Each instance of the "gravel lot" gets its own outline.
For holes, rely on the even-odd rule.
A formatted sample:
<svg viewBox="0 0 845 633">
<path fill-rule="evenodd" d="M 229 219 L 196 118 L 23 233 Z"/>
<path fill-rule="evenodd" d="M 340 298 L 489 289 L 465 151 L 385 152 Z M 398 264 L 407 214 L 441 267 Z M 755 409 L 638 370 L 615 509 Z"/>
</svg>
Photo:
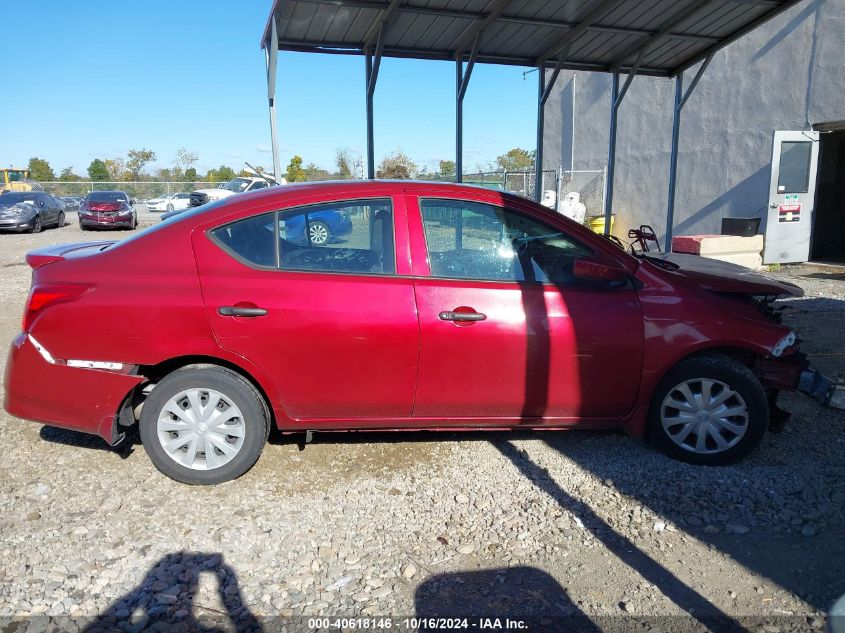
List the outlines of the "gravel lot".
<svg viewBox="0 0 845 633">
<path fill-rule="evenodd" d="M 479 615 L 525 619 L 533 632 L 563 630 L 581 618 L 579 626 L 638 631 L 738 626 L 769 632 L 821 629 L 824 612 L 845 589 L 845 413 L 823 409 L 800 395 L 788 395 L 781 403 L 795 415 L 781 434 L 767 436 L 760 450 L 738 466 L 718 468 L 694 467 L 669 460 L 642 443 L 621 435 L 592 433 L 321 434 L 301 452 L 297 438 L 273 436 L 256 467 L 239 480 L 211 488 L 187 487 L 157 473 L 138 444 L 115 451 L 96 438 L 28 423 L 0 413 L 0 626 L 45 629 L 51 615 L 60 628 L 141 630 L 163 617 L 190 631 L 200 622 L 226 630 L 257 628 L 315 630 L 303 616 L 393 616 L 395 629 L 406 630 L 399 617 Z M 784 318 L 798 328 L 815 364 L 843 378 L 842 330 L 845 325 L 845 274 L 798 266 L 776 272 L 804 286 L 808 296 L 790 302 Z M 71 216 L 71 226 L 34 235 L 0 235 L 0 370 L 18 326 L 30 278 L 22 254 L 39 245 L 107 236 L 80 232 Z M 157 219 L 142 212 L 142 225 Z"/>
</svg>

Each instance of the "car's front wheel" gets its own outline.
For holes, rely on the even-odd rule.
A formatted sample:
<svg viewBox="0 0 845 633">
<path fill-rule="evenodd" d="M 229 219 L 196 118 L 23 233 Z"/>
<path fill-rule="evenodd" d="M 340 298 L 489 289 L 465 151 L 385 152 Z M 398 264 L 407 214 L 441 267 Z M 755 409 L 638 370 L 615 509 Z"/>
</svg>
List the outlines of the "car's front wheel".
<svg viewBox="0 0 845 633">
<path fill-rule="evenodd" d="M 60 228 L 64 226 L 65 226 L 65 215 L 64 211 L 61 211 L 58 216 L 57 223 L 57 227 Z"/>
<path fill-rule="evenodd" d="M 737 461 L 753 451 L 761 441 L 768 427 L 769 415 L 768 403 L 763 386 L 747 366 L 728 356 L 718 353 L 704 353 L 685 359 L 668 372 L 659 385 L 651 402 L 648 424 L 648 434 L 651 441 L 664 452 L 677 459 L 695 464 L 720 465 Z"/>
<path fill-rule="evenodd" d="M 43 227 L 41 217 L 39 213 L 34 217 L 31 232 L 32 233 L 40 233 Z"/>
<path fill-rule="evenodd" d="M 173 211 L 174 210 L 174 206 L 172 204 L 168 204 L 166 207 L 166 211 L 169 212 Z"/>
<path fill-rule="evenodd" d="M 237 478 L 249 470 L 256 462 L 263 448 L 270 427 L 267 410 L 261 396 L 250 382 L 232 370 L 210 365 L 194 365 L 177 370 L 163 378 L 152 391 L 143 406 L 140 423 L 140 434 L 143 445 L 153 464 L 164 474 L 178 481 L 189 484 L 215 484 Z"/>
</svg>

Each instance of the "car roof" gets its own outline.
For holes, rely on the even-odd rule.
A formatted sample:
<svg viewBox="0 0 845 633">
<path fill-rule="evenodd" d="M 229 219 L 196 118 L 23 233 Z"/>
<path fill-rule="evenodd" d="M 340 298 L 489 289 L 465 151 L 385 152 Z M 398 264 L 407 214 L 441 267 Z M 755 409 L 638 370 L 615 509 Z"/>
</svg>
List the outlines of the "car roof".
<svg viewBox="0 0 845 633">
<path fill-rule="evenodd" d="M 316 194 L 323 193 L 330 195 L 342 192 L 346 194 L 353 194 L 360 193 L 365 195 L 374 190 L 384 193 L 395 194 L 405 192 L 418 193 L 428 191 L 448 192 L 458 196 L 489 195 L 492 189 L 477 185 L 448 182 L 398 179 L 379 179 L 377 180 L 342 180 L 296 183 L 274 186 L 258 192 L 240 195 L 237 199 L 242 200 L 248 195 L 254 200 L 264 197 L 274 196 L 285 197 L 303 194 Z M 507 197 L 524 201 L 527 199 L 506 192 L 495 191 Z"/>
</svg>

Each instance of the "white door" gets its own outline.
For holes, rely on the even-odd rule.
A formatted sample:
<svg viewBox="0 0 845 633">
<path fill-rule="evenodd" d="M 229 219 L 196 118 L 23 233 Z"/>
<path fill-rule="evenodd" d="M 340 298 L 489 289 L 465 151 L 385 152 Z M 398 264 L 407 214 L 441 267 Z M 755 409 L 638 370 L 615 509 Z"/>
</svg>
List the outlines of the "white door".
<svg viewBox="0 0 845 633">
<path fill-rule="evenodd" d="M 764 264 L 806 262 L 809 257 L 816 179 L 819 142 L 819 133 L 811 131 L 775 131 L 774 135 L 769 198 L 763 258 Z"/>
</svg>

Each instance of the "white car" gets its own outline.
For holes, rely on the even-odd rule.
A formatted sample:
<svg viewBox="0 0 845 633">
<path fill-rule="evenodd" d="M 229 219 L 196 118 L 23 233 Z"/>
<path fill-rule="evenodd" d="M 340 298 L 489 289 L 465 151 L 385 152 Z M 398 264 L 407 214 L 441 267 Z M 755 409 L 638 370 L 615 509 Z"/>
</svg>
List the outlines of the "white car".
<svg viewBox="0 0 845 633">
<path fill-rule="evenodd" d="M 154 212 L 160 212 L 187 209 L 190 204 L 190 193 L 175 193 L 146 201 L 146 210 Z"/>
<path fill-rule="evenodd" d="M 211 188 L 201 189 L 194 191 L 190 194 L 190 206 L 198 206 L 234 195 L 242 193 L 255 191 L 275 184 L 275 180 L 267 174 L 262 177 L 237 177 L 225 183 L 220 184 L 217 188 Z M 286 180 L 283 177 L 280 184 L 286 184 Z"/>
</svg>

